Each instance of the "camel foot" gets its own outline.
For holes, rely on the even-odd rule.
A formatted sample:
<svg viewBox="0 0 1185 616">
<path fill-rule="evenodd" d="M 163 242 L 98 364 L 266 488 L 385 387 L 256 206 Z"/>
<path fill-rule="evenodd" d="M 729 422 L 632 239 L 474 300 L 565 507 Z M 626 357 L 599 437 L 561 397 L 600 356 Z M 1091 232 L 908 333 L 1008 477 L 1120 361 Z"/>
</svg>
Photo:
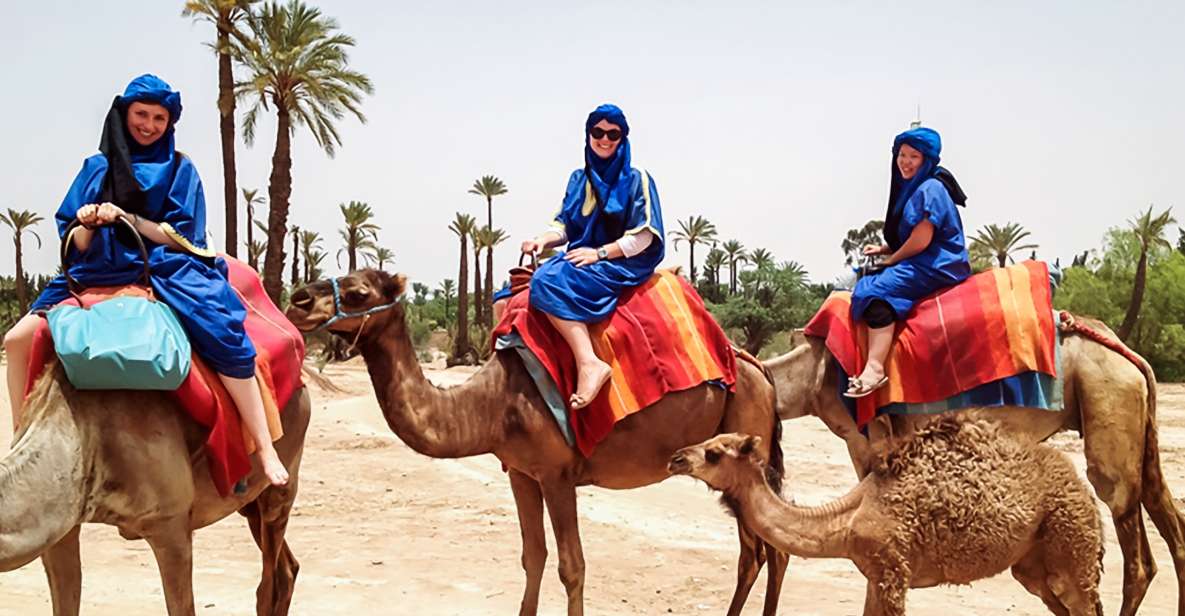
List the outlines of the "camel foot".
<svg viewBox="0 0 1185 616">
<path fill-rule="evenodd" d="M 289 479 L 289 474 L 274 449 L 269 442 L 269 446 L 258 451 L 257 455 L 262 466 L 265 475 L 272 486 L 283 486 L 287 484 Z"/>
<path fill-rule="evenodd" d="M 570 398 L 570 403 L 573 410 L 586 407 L 594 400 L 601 389 L 612 375 L 612 369 L 608 364 L 599 360 L 579 367 L 577 390 Z"/>
</svg>

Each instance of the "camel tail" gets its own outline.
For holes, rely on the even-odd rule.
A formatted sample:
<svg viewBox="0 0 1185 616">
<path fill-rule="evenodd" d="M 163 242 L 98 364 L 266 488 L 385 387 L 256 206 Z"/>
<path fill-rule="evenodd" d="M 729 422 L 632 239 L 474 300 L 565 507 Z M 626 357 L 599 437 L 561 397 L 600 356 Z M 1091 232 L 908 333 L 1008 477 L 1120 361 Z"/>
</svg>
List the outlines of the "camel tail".
<svg viewBox="0 0 1185 616">
<path fill-rule="evenodd" d="M 765 478 L 768 485 L 777 495 L 781 496 L 785 471 L 784 466 L 784 456 L 780 441 L 782 437 L 783 428 L 779 415 L 775 412 L 773 416 L 773 427 L 771 432 L 770 455 L 765 471 Z"/>
</svg>

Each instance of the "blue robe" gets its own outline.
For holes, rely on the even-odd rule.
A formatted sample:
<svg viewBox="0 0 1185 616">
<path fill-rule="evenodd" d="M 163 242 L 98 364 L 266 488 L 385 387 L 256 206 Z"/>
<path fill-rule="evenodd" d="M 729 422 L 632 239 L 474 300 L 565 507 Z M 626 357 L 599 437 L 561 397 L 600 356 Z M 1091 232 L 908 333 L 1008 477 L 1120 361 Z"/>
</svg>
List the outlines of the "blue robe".
<svg viewBox="0 0 1185 616">
<path fill-rule="evenodd" d="M 925 250 L 876 274 L 865 276 L 858 281 L 852 295 L 851 314 L 859 320 L 872 300 L 879 299 L 885 301 L 892 307 L 898 320 L 904 320 L 917 301 L 941 289 L 957 284 L 970 276 L 971 270 L 961 219 L 955 204 L 941 181 L 932 177 L 923 181 L 903 205 L 896 235 L 903 244 L 922 220 L 929 220 L 934 226 L 933 238 Z"/>
<path fill-rule="evenodd" d="M 578 267 L 558 256 L 542 263 L 531 279 L 530 298 L 532 307 L 562 319 L 590 323 L 600 322 L 612 314 L 621 293 L 648 280 L 665 255 L 663 225 L 658 193 L 652 178 L 642 170 L 630 168 L 628 178 L 620 180 L 626 190 L 609 190 L 604 204 L 598 204 L 595 190 L 584 169 L 577 169 L 570 177 L 562 205 L 552 224 L 566 233 L 570 249 L 586 247 L 598 248 L 616 241 L 626 235 L 649 229 L 655 238 L 646 249 L 635 256 L 604 260 Z"/>
<path fill-rule="evenodd" d="M 180 153 L 174 152 L 164 162 L 136 162 L 134 169 L 141 186 L 147 185 L 144 218 L 171 227 L 180 244 L 188 243 L 193 252 L 179 251 L 144 239 L 152 272 L 151 281 L 156 296 L 172 307 L 189 335 L 193 349 L 219 373 L 238 378 L 254 376 L 256 352 L 244 329 L 245 309 L 228 282 L 225 262 L 220 258 L 199 255 L 206 252 L 206 227 L 204 195 L 200 178 L 194 165 Z M 144 267 L 138 248 L 116 239 L 114 226 L 97 228 L 88 250 L 81 254 L 71 247 L 70 274 L 85 287 L 133 284 L 140 279 Z M 97 154 L 86 159 L 56 214 L 59 236 L 63 235 L 81 206 L 98 202 L 108 167 L 107 157 Z M 33 304 L 33 310 L 47 309 L 70 297 L 65 277 L 60 275 L 51 282 Z M 177 171 L 170 181 L 148 181 L 172 172 L 174 164 Z"/>
</svg>

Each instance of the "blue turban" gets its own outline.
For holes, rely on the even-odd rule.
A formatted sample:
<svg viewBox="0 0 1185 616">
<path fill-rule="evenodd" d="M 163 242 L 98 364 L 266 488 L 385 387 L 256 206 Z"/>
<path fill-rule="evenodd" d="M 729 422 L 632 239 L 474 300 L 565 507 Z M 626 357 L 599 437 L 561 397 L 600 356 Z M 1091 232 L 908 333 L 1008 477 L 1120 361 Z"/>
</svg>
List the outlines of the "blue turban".
<svg viewBox="0 0 1185 616">
<path fill-rule="evenodd" d="M 888 244 L 895 250 L 906 238 L 897 238 L 897 230 L 905 205 L 924 181 L 933 178 L 938 179 L 947 189 L 952 199 L 956 204 L 965 206 L 966 196 L 950 171 L 939 165 L 942 146 L 940 134 L 931 128 L 917 127 L 901 133 L 895 137 L 892 151 L 890 192 L 887 205 L 886 222 L 883 233 Z M 919 151 L 923 157 L 923 162 L 913 177 L 906 181 L 901 174 L 896 161 L 902 145 L 908 145 Z"/>
<path fill-rule="evenodd" d="M 181 97 L 179 92 L 175 92 L 167 82 L 152 74 L 143 74 L 129 83 L 120 99 L 125 108 L 133 102 L 141 102 L 162 105 L 170 113 L 170 125 L 175 124 L 179 121 L 182 110 Z"/>
<path fill-rule="evenodd" d="M 122 96 L 115 97 L 104 124 L 99 149 L 107 157 L 108 168 L 100 197 L 102 201 L 115 203 L 128 212 L 143 215 L 148 211 L 147 193 L 171 185 L 175 171 L 174 126 L 180 117 L 182 109 L 180 93 L 173 90 L 169 84 L 154 75 L 144 74 L 129 83 Z M 127 131 L 127 107 L 134 102 L 157 104 L 165 108 L 170 115 L 169 124 L 162 136 L 147 146 L 140 145 Z"/>
<path fill-rule="evenodd" d="M 630 178 L 631 170 L 630 144 L 628 139 L 629 125 L 622 110 L 613 104 L 602 104 L 589 114 L 586 120 L 584 139 L 584 149 L 587 174 L 596 191 L 598 197 L 602 203 L 608 202 L 609 192 L 615 190 L 630 190 L 629 181 L 623 182 L 619 180 Z M 603 119 L 620 127 L 623 137 L 613 157 L 606 159 L 600 157 L 592 149 L 588 142 L 590 129 Z"/>
</svg>

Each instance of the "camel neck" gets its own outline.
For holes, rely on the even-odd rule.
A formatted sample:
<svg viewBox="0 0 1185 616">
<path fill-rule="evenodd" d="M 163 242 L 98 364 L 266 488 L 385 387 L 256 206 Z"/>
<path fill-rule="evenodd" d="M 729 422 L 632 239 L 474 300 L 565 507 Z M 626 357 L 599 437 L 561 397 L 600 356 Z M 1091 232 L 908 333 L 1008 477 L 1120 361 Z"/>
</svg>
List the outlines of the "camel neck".
<svg viewBox="0 0 1185 616">
<path fill-rule="evenodd" d="M 806 558 L 840 558 L 848 556 L 847 539 L 851 520 L 860 503 L 865 486 L 864 481 L 845 496 L 817 507 L 799 507 L 785 502 L 768 487 L 760 476 L 755 475 L 751 480 L 726 491 L 726 497 L 734 506 L 739 517 L 765 541 L 783 552 Z"/>
<path fill-rule="evenodd" d="M 65 401 L 61 398 L 53 378 L 45 378 L 58 395 L 56 400 L 46 400 L 44 381 L 26 403 L 25 418 L 29 426 L 9 453 L 0 460 L 0 571 L 9 571 L 30 562 L 55 543 L 81 521 L 84 501 L 83 487 L 84 465 L 80 432 Z"/>
<path fill-rule="evenodd" d="M 368 339 L 361 347 L 378 401 L 390 428 L 415 451 L 436 458 L 457 458 L 489 453 L 503 438 L 503 418 L 505 399 L 500 405 L 497 399 L 498 387 L 489 382 L 489 364 L 460 386 L 442 389 L 429 382 L 422 371 L 401 315 L 394 315 L 380 332 Z"/>
</svg>

